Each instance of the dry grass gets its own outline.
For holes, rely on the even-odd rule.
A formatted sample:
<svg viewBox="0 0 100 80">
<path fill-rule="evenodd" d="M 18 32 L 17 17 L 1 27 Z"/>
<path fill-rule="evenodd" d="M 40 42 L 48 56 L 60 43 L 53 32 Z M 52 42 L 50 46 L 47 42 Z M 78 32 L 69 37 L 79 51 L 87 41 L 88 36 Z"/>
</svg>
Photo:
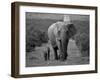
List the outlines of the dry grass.
<svg viewBox="0 0 100 80">
<path fill-rule="evenodd" d="M 78 65 L 85 64 L 89 64 L 89 57 L 86 56 L 82 57 L 80 52 L 77 47 L 74 40 L 70 40 L 68 46 L 68 59 L 65 61 L 54 60 L 54 56 L 51 46 L 49 45 L 50 47 L 51 49 L 50 56 L 50 60 L 46 61 L 44 59 L 44 53 L 43 52 L 45 48 L 46 45 L 47 47 L 48 44 L 44 44 L 40 47 L 36 47 L 34 51 L 30 52 L 27 53 L 26 60 L 26 67 L 30 67 L 41 66 L 50 66 L 65 65 Z"/>
</svg>

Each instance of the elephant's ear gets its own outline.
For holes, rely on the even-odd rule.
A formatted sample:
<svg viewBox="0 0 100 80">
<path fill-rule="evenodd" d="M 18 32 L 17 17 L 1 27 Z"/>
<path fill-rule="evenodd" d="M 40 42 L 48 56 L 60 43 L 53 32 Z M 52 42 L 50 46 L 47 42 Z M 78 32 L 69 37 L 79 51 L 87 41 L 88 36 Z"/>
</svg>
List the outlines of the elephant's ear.
<svg viewBox="0 0 100 80">
<path fill-rule="evenodd" d="M 68 32 L 69 38 L 70 38 L 76 34 L 77 33 L 77 29 L 75 28 L 74 24 L 70 24 L 66 25 L 68 26 Z"/>
</svg>

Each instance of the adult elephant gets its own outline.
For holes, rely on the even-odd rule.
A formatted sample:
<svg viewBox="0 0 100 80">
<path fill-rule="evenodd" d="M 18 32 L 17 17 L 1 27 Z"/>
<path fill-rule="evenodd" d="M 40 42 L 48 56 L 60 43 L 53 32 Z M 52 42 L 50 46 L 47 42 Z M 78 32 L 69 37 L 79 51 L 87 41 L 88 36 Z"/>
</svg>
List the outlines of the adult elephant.
<svg viewBox="0 0 100 80">
<path fill-rule="evenodd" d="M 48 37 L 54 52 L 55 60 L 58 60 L 59 59 L 63 61 L 66 60 L 68 55 L 67 50 L 69 39 L 74 35 L 75 35 L 77 30 L 76 29 L 74 25 L 75 24 L 63 22 L 55 22 L 57 23 L 53 23 L 48 29 Z M 59 50 L 59 54 L 58 52 Z"/>
</svg>

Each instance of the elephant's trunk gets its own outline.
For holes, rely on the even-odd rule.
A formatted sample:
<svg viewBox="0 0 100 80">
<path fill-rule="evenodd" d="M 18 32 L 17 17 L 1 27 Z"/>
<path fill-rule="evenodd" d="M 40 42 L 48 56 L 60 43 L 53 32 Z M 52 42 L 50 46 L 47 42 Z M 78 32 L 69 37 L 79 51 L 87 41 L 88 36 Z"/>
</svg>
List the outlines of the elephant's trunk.
<svg viewBox="0 0 100 80">
<path fill-rule="evenodd" d="M 67 38 L 65 42 L 62 41 L 62 50 L 64 54 L 67 54 L 67 49 L 69 40 Z"/>
<path fill-rule="evenodd" d="M 62 33 L 61 44 L 61 50 L 60 48 L 61 52 L 61 56 L 62 60 L 65 60 L 66 59 L 68 54 L 67 53 L 67 48 L 69 40 L 70 39 L 64 36 L 67 36 L 65 32 L 63 35 Z"/>
</svg>

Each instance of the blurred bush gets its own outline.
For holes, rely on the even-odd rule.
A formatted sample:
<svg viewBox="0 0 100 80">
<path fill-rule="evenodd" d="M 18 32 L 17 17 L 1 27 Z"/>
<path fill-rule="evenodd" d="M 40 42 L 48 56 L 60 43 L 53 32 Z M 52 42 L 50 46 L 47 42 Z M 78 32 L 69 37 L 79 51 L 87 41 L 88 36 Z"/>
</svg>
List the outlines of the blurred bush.
<svg viewBox="0 0 100 80">
<path fill-rule="evenodd" d="M 89 35 L 85 33 L 79 33 L 75 35 L 75 38 L 76 44 L 80 51 L 82 56 L 89 56 Z"/>
<path fill-rule="evenodd" d="M 90 24 L 89 20 L 82 20 L 84 21 L 80 20 L 76 20 L 72 21 L 75 26 L 77 30 L 77 34 L 71 38 L 75 40 L 76 44 L 80 51 L 82 56 L 89 56 L 89 25 L 90 27 L 89 22 Z"/>
<path fill-rule="evenodd" d="M 35 46 L 41 46 L 42 42 L 43 43 L 49 42 L 48 41 L 47 33 L 38 29 L 34 29 L 34 28 L 30 30 L 28 30 L 26 36 L 27 34 L 26 39 L 26 51 L 29 52 L 33 50 L 34 50 Z"/>
</svg>

